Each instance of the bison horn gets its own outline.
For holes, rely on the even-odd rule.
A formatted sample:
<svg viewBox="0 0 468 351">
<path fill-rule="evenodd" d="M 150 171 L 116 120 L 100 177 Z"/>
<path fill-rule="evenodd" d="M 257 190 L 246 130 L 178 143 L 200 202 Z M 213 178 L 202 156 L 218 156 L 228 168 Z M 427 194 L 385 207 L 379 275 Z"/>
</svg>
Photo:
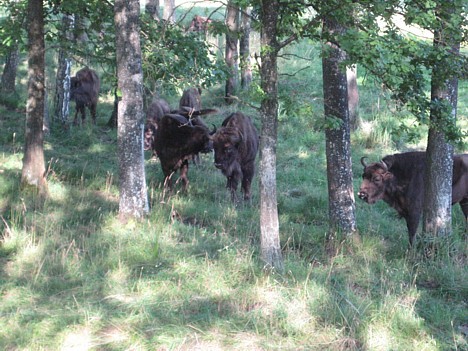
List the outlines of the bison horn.
<svg viewBox="0 0 468 351">
<path fill-rule="evenodd" d="M 365 159 L 368 157 L 361 157 L 360 161 L 364 168 L 368 167 L 367 166 L 366 161 L 365 163 Z"/>
<path fill-rule="evenodd" d="M 388 170 L 388 165 L 384 162 L 386 161 L 381 160 L 381 161 L 380 163 L 384 171 L 387 172 Z"/>
</svg>

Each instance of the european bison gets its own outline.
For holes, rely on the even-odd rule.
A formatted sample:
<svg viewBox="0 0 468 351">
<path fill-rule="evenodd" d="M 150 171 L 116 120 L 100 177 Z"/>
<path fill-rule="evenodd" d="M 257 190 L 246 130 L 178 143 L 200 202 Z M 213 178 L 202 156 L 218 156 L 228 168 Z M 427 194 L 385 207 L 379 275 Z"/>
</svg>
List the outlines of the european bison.
<svg viewBox="0 0 468 351">
<path fill-rule="evenodd" d="M 74 120 L 75 125 L 79 124 L 78 115 L 80 112 L 82 120 L 82 123 L 84 123 L 86 116 L 85 108 L 88 107 L 92 117 L 93 124 L 96 124 L 96 109 L 99 95 L 100 85 L 100 80 L 96 72 L 89 68 L 86 67 L 79 70 L 74 77 L 71 77 L 70 100 L 74 100 L 76 103 L 76 110 Z"/>
<path fill-rule="evenodd" d="M 156 131 L 156 137 L 154 143 L 154 149 L 160 159 L 161 165 L 165 178 L 165 186 L 171 189 L 171 177 L 176 171 L 180 169 L 180 176 L 178 182 L 181 178 L 185 190 L 189 182 L 187 175 L 189 166 L 188 161 L 192 159 L 193 155 L 200 152 L 209 152 L 213 149 L 208 128 L 197 125 L 192 125 L 189 119 L 181 115 L 171 113 L 163 116 Z"/>
<path fill-rule="evenodd" d="M 201 117 L 197 116 L 198 117 L 192 116 L 194 111 L 201 111 L 201 88 L 191 87 L 193 88 L 185 89 L 179 102 L 179 111 L 185 111 L 185 113 L 189 115 L 189 117 L 194 125 L 206 126 L 204 122 Z M 200 164 L 200 159 L 199 154 L 195 154 L 193 159 L 195 164 Z"/>
<path fill-rule="evenodd" d="M 212 24 L 212 20 L 206 17 L 198 16 L 200 15 L 195 15 L 192 20 L 187 30 L 187 31 L 194 32 L 206 32 L 211 22 Z"/>
<path fill-rule="evenodd" d="M 179 108 L 182 110 L 189 108 L 187 109 L 197 110 L 201 110 L 201 89 L 199 88 L 191 87 L 193 88 L 185 89 L 183 93 L 181 98 L 179 102 Z"/>
<path fill-rule="evenodd" d="M 379 200 L 383 200 L 396 210 L 400 216 L 404 218 L 407 225 L 410 245 L 414 244 L 414 239 L 421 217 L 424 195 L 425 160 L 426 156 L 425 152 L 409 152 L 385 156 L 381 162 L 368 164 L 364 162 L 365 157 L 361 158 L 361 162 L 364 167 L 363 180 L 357 196 L 371 205 Z M 452 204 L 460 203 L 466 220 L 468 216 L 468 154 L 453 156 Z"/>
<path fill-rule="evenodd" d="M 163 99 L 158 98 L 153 100 L 151 104 L 148 106 L 146 114 L 146 121 L 144 131 L 144 150 L 154 149 L 154 146 L 153 146 L 159 122 L 164 115 L 170 113 L 170 107 L 167 101 Z"/>
<path fill-rule="evenodd" d="M 244 200 L 250 199 L 251 195 L 251 184 L 255 170 L 255 160 L 258 149 L 259 139 L 257 131 L 250 118 L 240 112 L 236 112 L 227 117 L 222 123 L 222 127 L 218 129 L 212 137 L 213 143 L 215 167 L 221 170 L 223 174 L 227 177 L 227 183 L 226 187 L 230 189 L 232 202 L 237 202 L 237 197 L 236 192 L 239 181 L 242 182 L 241 188 L 244 195 Z"/>
</svg>

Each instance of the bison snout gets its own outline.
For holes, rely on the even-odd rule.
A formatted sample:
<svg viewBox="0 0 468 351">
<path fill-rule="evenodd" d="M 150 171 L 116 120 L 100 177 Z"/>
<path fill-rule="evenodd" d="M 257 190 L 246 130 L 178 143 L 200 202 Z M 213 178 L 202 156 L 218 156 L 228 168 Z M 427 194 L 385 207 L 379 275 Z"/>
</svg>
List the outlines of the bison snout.
<svg viewBox="0 0 468 351">
<path fill-rule="evenodd" d="M 360 191 L 358 193 L 358 197 L 362 200 L 368 202 L 368 194 L 364 192 Z"/>
</svg>

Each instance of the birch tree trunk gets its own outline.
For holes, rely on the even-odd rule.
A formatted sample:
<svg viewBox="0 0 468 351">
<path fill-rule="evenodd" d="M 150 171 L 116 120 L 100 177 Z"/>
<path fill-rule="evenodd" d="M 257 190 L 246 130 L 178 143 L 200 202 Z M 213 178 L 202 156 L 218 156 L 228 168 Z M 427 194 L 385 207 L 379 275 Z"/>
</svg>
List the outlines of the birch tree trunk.
<svg viewBox="0 0 468 351">
<path fill-rule="evenodd" d="M 60 47 L 58 55 L 58 60 L 56 80 L 56 89 L 54 103 L 54 116 L 65 126 L 67 125 L 70 112 L 70 95 L 71 69 L 72 63 L 68 52 Z M 73 31 L 74 18 L 70 15 L 63 15 L 62 19 L 63 29 L 62 36 L 64 40 L 73 41 Z"/>
<path fill-rule="evenodd" d="M 247 90 L 251 84 L 252 78 L 252 70 L 250 56 L 250 43 L 251 21 L 250 17 L 251 13 L 251 8 L 247 7 L 247 8 L 241 11 L 241 34 L 239 42 L 240 68 L 241 66 L 241 85 L 242 89 Z"/>
<path fill-rule="evenodd" d="M 140 5 L 139 0 L 115 0 L 116 49 L 118 86 L 122 94 L 122 99 L 119 103 L 118 110 L 118 141 L 120 193 L 119 210 L 120 219 L 125 220 L 130 217 L 140 218 L 149 212 L 144 164 L 143 137 L 144 120 L 143 103 L 143 79 L 141 55 L 139 19 Z"/>
<path fill-rule="evenodd" d="M 347 89 L 348 103 L 349 119 L 350 129 L 355 130 L 358 125 L 358 120 L 359 94 L 357 82 L 357 65 L 352 66 L 347 68 L 346 74 L 347 76 Z"/>
<path fill-rule="evenodd" d="M 174 22 L 175 0 L 164 0 L 163 18 L 167 21 L 172 23 Z"/>
<path fill-rule="evenodd" d="M 226 35 L 225 56 L 225 62 L 229 69 L 230 74 L 226 81 L 225 88 L 225 100 L 228 104 L 235 102 L 231 97 L 235 95 L 238 83 L 238 68 L 237 64 L 238 56 L 238 37 L 237 37 L 239 22 L 239 8 L 230 0 L 227 6 L 225 21 L 227 29 Z"/>
</svg>

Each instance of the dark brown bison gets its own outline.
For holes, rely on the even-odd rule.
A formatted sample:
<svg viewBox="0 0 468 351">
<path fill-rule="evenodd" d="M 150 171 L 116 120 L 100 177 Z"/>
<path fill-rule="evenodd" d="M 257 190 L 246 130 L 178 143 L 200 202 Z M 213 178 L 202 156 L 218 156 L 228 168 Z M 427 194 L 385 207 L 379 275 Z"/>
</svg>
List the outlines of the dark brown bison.
<svg viewBox="0 0 468 351">
<path fill-rule="evenodd" d="M 182 180 L 184 189 L 187 188 L 189 181 L 187 176 L 189 165 L 188 161 L 192 159 L 194 154 L 201 152 L 209 152 L 213 149 L 208 128 L 197 125 L 193 125 L 185 116 L 171 113 L 163 116 L 156 131 L 156 137 L 154 143 L 154 149 L 160 160 L 165 179 L 165 186 L 170 188 L 172 184 L 171 178 L 174 173 L 180 170 L 180 176 L 178 180 Z"/>
<path fill-rule="evenodd" d="M 200 15 L 195 15 L 192 20 L 188 28 L 187 27 L 187 31 L 196 32 L 206 32 L 209 26 L 212 22 L 212 20 L 206 17 L 198 16 Z"/>
<path fill-rule="evenodd" d="M 223 174 L 227 177 L 227 183 L 226 187 L 230 189 L 232 202 L 237 202 L 237 197 L 236 192 L 239 181 L 241 181 L 241 186 L 245 201 L 251 198 L 251 184 L 255 170 L 255 160 L 258 149 L 259 140 L 257 131 L 250 118 L 239 112 L 236 112 L 227 117 L 222 123 L 222 127 L 218 129 L 212 137 L 213 143 L 215 167 L 221 170 Z"/>
<path fill-rule="evenodd" d="M 414 244 L 414 238 L 420 221 L 423 205 L 425 187 L 424 182 L 426 158 L 425 152 L 409 152 L 385 156 L 380 162 L 368 164 L 364 162 L 365 157 L 361 158 L 361 162 L 364 167 L 363 180 L 357 196 L 371 205 L 379 200 L 383 200 L 396 210 L 400 216 L 404 218 L 407 225 L 410 245 Z M 466 220 L 468 216 L 468 154 L 453 156 L 452 204 L 460 203 Z"/>
<path fill-rule="evenodd" d="M 193 87 L 188 89 L 184 90 L 181 98 L 179 102 L 179 109 L 183 110 L 186 109 L 201 110 L 201 90 L 202 89 Z"/>
<path fill-rule="evenodd" d="M 170 113 L 170 107 L 167 101 L 160 98 L 155 98 L 152 102 L 147 108 L 146 117 L 146 121 L 144 129 L 144 150 L 154 150 L 153 144 L 154 144 L 155 137 L 159 122 L 164 115 Z"/>
<path fill-rule="evenodd" d="M 88 107 L 92 117 L 93 124 L 96 124 L 96 109 L 99 95 L 100 85 L 100 80 L 97 73 L 93 70 L 86 67 L 79 70 L 74 77 L 71 77 L 70 100 L 74 100 L 76 104 L 76 110 L 74 120 L 74 124 L 76 125 L 80 123 L 78 119 L 78 114 L 81 114 L 82 123 L 84 123 L 86 116 L 85 108 Z"/>
</svg>

